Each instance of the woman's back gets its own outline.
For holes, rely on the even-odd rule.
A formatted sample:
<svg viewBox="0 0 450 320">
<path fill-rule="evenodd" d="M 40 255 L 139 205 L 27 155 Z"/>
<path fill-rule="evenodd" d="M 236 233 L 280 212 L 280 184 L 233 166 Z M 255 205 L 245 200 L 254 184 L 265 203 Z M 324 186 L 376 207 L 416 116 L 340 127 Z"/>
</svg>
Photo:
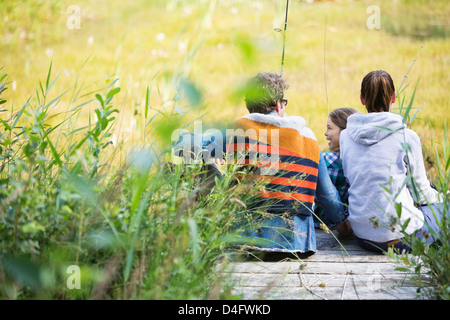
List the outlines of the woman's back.
<svg viewBox="0 0 450 320">
<path fill-rule="evenodd" d="M 356 236 L 373 241 L 387 241 L 402 237 L 397 221 L 398 217 L 395 203 L 402 203 L 400 225 L 410 218 L 406 232 L 411 233 L 423 226 L 423 215 L 414 205 L 408 175 L 408 163 L 410 163 L 412 176 L 418 180 L 428 196 L 434 198 L 428 200 L 433 201 L 436 196 L 434 191 L 430 191 L 431 187 L 424 182 L 422 175 L 426 178 L 419 137 L 412 131 L 404 127 L 401 116 L 387 112 L 376 112 L 367 114 L 356 114 L 349 117 L 347 127 L 341 134 L 340 140 L 342 161 L 345 174 L 350 184 L 349 193 L 349 207 L 350 215 L 349 220 Z M 373 222 L 368 224 L 368 219 Z"/>
</svg>

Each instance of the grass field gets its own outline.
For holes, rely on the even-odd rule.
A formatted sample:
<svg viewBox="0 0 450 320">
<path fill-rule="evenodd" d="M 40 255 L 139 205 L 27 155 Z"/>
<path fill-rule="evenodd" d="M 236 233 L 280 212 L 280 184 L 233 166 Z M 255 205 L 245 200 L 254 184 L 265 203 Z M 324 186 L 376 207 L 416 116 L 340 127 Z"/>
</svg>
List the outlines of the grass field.
<svg viewBox="0 0 450 320">
<path fill-rule="evenodd" d="M 243 81 L 260 71 L 280 71 L 282 35 L 273 31 L 275 25 L 282 28 L 284 16 L 284 1 L 175 1 L 79 1 L 79 29 L 67 27 L 74 21 L 71 1 L 3 1 L 1 9 L 2 45 L 0 49 L 4 71 L 8 71 L 12 89 L 7 94 L 12 104 L 20 106 L 34 93 L 37 80 L 45 77 L 51 61 L 53 61 L 53 74 L 62 73 L 52 91 L 58 93 L 73 87 L 78 74 L 87 92 L 108 77 L 119 78 L 122 91 L 118 97 L 125 124 L 141 122 L 146 89 L 155 79 L 151 97 L 151 106 L 157 109 L 174 96 L 173 75 L 178 72 L 191 79 L 202 93 L 203 103 L 199 114 L 204 114 L 204 121 L 213 123 L 231 120 L 247 112 L 240 96 L 235 94 Z M 422 108 L 414 126 L 425 139 L 442 137 L 443 117 L 449 109 L 447 89 L 450 83 L 446 70 L 450 62 L 448 36 L 450 9 L 446 1 L 434 1 L 432 5 L 419 1 L 354 1 L 314 2 L 290 1 L 284 74 L 290 84 L 287 94 L 289 101 L 289 114 L 297 114 L 305 117 L 316 134 L 323 149 L 327 146 L 323 135 L 327 112 L 327 88 L 329 109 L 345 106 L 351 106 L 364 110 L 359 101 L 359 87 L 363 76 L 373 69 L 383 69 L 391 73 L 397 89 L 422 45 L 423 49 L 407 79 L 412 88 L 420 80 L 414 106 Z M 380 29 L 368 29 L 367 22 L 372 13 L 366 10 L 372 4 L 378 5 L 380 10 Z M 63 108 L 68 99 L 63 99 L 59 107 Z"/>
<path fill-rule="evenodd" d="M 166 176 L 159 166 L 157 151 L 169 143 L 172 131 L 200 118 L 204 128 L 222 128 L 246 112 L 241 89 L 244 81 L 261 71 L 280 72 L 283 36 L 273 28 L 284 28 L 285 1 L 205 0 L 76 1 L 0 0 L 0 85 L 6 83 L 7 91 L 0 87 L 1 143 L 0 200 L 1 232 L 0 298 L 136 298 L 167 299 L 229 298 L 228 291 L 212 273 L 217 259 L 227 257 L 225 249 L 232 217 L 226 213 L 242 211 L 243 186 L 228 190 L 226 181 L 213 188 L 207 198 L 196 198 L 196 168 Z M 328 110 L 350 105 L 365 113 L 359 99 L 360 81 L 370 71 L 381 68 L 392 74 L 397 90 L 410 69 L 400 97 L 406 106 L 414 94 L 412 114 L 419 110 L 411 126 L 421 136 L 433 181 L 448 189 L 450 157 L 448 136 L 450 41 L 450 4 L 446 1 L 301 1 L 290 0 L 284 74 L 289 83 L 287 114 L 303 116 L 318 138 L 321 150 L 328 151 L 324 133 Z M 441 261 L 436 279 L 442 297 L 448 297 L 448 245 L 442 255 L 426 252 L 431 261 Z M 82 291 L 69 291 L 58 283 L 67 276 L 65 272 L 68 264 L 80 265 L 85 276 Z M 152 153 L 138 152 L 129 160 L 129 150 L 152 148 Z M 442 160 L 440 164 L 434 156 L 435 144 Z M 409 70 L 421 47 L 420 55 Z"/>
</svg>

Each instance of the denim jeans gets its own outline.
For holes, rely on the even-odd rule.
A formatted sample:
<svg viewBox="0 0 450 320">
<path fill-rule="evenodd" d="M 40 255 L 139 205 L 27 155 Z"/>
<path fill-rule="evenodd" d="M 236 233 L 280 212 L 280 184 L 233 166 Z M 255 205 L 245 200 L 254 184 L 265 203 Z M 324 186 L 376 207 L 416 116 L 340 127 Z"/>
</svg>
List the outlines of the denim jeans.
<svg viewBox="0 0 450 320">
<path fill-rule="evenodd" d="M 435 240 L 435 235 L 439 236 L 441 232 L 439 222 L 443 218 L 444 210 L 444 205 L 441 203 L 436 203 L 429 206 L 426 205 L 419 207 L 424 215 L 425 222 L 421 229 L 418 230 L 413 234 L 415 238 L 423 242 L 427 242 L 431 245 Z M 387 251 L 389 247 L 396 249 L 400 252 L 402 251 L 411 252 L 412 250 L 409 246 L 402 238 L 384 242 L 376 242 L 356 237 L 360 246 L 368 250 L 382 253 Z M 448 211 L 446 215 L 450 214 Z M 439 245 L 439 239 L 437 244 Z"/>
<path fill-rule="evenodd" d="M 346 216 L 345 212 L 345 208 L 341 201 L 338 191 L 332 182 L 329 176 L 327 167 L 322 153 L 320 153 L 320 156 L 318 172 L 318 179 L 316 191 L 316 201 L 319 202 L 323 209 L 324 216 L 321 218 L 325 224 L 329 227 L 333 227 L 341 223 L 345 220 Z"/>
</svg>

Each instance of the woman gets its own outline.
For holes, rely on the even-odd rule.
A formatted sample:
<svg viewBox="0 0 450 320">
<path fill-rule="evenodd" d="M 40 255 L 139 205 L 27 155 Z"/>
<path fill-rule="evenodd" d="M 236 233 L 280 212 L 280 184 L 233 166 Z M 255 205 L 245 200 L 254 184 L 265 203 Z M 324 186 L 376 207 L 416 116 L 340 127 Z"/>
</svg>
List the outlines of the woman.
<svg viewBox="0 0 450 320">
<path fill-rule="evenodd" d="M 373 251 L 385 251 L 392 246 L 400 250 L 412 250 L 401 240 L 404 234 L 412 234 L 421 239 L 426 238 L 432 243 L 433 238 L 427 236 L 430 228 L 439 232 L 434 213 L 439 220 L 443 210 L 438 210 L 436 205 L 426 206 L 426 204 L 436 204 L 440 202 L 438 192 L 432 188 L 427 178 L 422 153 L 420 139 L 416 133 L 406 128 L 402 117 L 390 112 L 396 98 L 394 84 L 389 74 L 380 70 L 371 72 L 364 77 L 361 86 L 361 102 L 366 108 L 369 114 L 354 114 L 348 117 L 347 129 L 342 132 L 340 138 L 340 153 L 343 165 L 344 173 L 349 182 L 349 221 L 355 235 L 362 246 Z M 425 206 L 416 207 L 415 203 Z"/>
</svg>

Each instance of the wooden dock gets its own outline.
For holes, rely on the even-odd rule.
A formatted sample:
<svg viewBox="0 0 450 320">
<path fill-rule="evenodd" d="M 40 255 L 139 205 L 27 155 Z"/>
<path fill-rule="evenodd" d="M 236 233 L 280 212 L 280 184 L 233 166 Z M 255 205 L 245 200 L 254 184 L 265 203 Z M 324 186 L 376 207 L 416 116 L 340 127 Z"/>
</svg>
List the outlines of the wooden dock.
<svg viewBox="0 0 450 320">
<path fill-rule="evenodd" d="M 413 280 L 413 276 L 395 269 L 400 266 L 392 262 L 388 256 L 367 251 L 359 247 L 355 239 L 341 240 L 337 241 L 333 235 L 319 230 L 317 234 L 317 253 L 305 258 L 286 258 L 279 261 L 248 261 L 231 263 L 225 272 L 234 287 L 233 293 L 239 295 L 244 299 L 276 299 L 289 300 L 293 299 L 368 300 L 417 299 L 417 283 Z"/>
</svg>

